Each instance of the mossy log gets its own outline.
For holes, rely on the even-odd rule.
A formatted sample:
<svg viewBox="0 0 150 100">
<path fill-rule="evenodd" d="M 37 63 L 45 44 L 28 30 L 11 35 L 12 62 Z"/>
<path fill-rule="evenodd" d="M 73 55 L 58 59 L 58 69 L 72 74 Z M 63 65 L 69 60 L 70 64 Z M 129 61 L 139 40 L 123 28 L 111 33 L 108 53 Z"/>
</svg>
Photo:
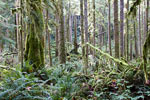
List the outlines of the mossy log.
<svg viewBox="0 0 150 100">
<path fill-rule="evenodd" d="M 110 59 L 119 64 L 124 66 L 128 66 L 129 68 L 130 65 L 124 61 L 121 60 L 113 57 L 107 53 L 104 52 L 98 48 L 93 46 L 94 45 L 92 45 L 88 43 L 85 45 L 87 45 L 94 49 L 100 53 L 104 56 Z"/>
</svg>

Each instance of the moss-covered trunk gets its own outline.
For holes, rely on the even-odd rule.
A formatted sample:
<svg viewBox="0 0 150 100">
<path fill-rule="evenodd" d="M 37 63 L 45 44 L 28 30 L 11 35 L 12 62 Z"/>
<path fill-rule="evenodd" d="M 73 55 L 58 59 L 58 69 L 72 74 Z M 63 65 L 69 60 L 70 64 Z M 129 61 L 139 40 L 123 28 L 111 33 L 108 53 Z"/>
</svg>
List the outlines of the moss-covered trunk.
<svg viewBox="0 0 150 100">
<path fill-rule="evenodd" d="M 143 67 L 145 78 L 146 83 L 149 84 L 147 70 L 146 71 L 147 67 L 148 64 L 146 63 L 150 62 L 149 56 L 150 54 L 150 33 L 147 38 L 143 47 L 143 63 L 144 61 Z"/>
<path fill-rule="evenodd" d="M 29 71 L 32 72 L 30 71 L 35 71 L 43 67 L 44 65 L 44 36 L 43 32 L 44 30 L 43 13 L 42 4 L 41 0 L 37 0 L 31 1 L 33 0 L 27 0 L 26 4 L 27 10 L 27 12 L 26 12 L 29 18 L 30 22 L 28 25 L 28 29 L 29 31 L 28 35 L 26 39 L 25 54 L 25 61 L 28 61 L 31 66 L 32 64 L 32 70 Z M 26 70 L 28 71 L 30 70 L 28 70 Z"/>
<path fill-rule="evenodd" d="M 30 27 L 30 35 L 29 33 L 26 39 L 25 55 L 25 61 L 28 61 L 30 65 L 32 65 L 34 69 L 38 69 L 43 66 L 44 66 L 44 46 L 41 39 L 39 39 L 39 36 L 37 36 L 34 30 L 34 28 L 35 26 L 31 24 Z"/>
</svg>

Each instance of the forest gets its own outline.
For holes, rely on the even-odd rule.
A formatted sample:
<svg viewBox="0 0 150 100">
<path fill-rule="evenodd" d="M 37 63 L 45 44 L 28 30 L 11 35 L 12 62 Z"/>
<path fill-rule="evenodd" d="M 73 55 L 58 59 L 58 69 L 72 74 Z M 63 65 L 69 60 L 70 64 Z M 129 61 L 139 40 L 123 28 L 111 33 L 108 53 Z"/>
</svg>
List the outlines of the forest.
<svg viewBox="0 0 150 100">
<path fill-rule="evenodd" d="M 150 100 L 150 33 L 149 20 L 150 16 L 149 5 L 149 0 L 0 0 L 0 100 Z"/>
</svg>

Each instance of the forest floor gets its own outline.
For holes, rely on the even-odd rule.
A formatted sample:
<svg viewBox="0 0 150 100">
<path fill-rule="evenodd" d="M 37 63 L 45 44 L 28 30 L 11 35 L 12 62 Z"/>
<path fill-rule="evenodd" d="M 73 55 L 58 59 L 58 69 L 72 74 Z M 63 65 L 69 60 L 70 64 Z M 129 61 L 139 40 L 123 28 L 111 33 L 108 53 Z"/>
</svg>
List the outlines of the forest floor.
<svg viewBox="0 0 150 100">
<path fill-rule="evenodd" d="M 53 67 L 49 67 L 47 63 L 43 69 L 36 71 L 38 72 L 26 73 L 22 72 L 22 69 L 18 63 L 14 60 L 16 56 L 8 55 L 6 56 L 1 56 L 0 61 L 0 65 L 1 70 L 0 75 L 0 100 L 150 100 L 150 87 L 147 85 L 145 83 L 143 71 L 138 68 L 140 64 L 140 60 L 132 61 L 132 65 L 136 66 L 127 70 L 125 69 L 118 70 L 117 65 L 108 59 L 106 59 L 102 56 L 98 58 L 94 58 L 91 56 L 89 56 L 89 65 L 87 70 L 87 74 L 83 73 L 83 67 L 82 62 L 81 55 L 71 55 L 66 59 L 70 60 L 64 65 L 58 64 L 57 58 L 53 59 Z M 26 63 L 26 67 L 30 68 L 30 65 Z M 121 68 L 125 67 L 120 67 Z"/>
</svg>

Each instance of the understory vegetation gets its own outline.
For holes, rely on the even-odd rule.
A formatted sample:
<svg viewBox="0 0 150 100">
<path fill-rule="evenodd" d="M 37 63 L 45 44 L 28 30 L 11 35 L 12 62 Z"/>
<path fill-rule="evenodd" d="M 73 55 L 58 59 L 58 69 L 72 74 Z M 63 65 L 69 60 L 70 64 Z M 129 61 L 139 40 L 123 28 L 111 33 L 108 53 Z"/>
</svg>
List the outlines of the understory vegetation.
<svg viewBox="0 0 150 100">
<path fill-rule="evenodd" d="M 149 10 L 149 0 L 0 0 L 0 100 L 150 100 L 150 38 L 149 21 L 150 17 Z"/>
<path fill-rule="evenodd" d="M 89 74 L 84 74 L 83 71 L 82 60 L 79 60 L 80 57 L 81 59 L 81 55 L 69 55 L 72 56 L 67 58 L 71 59 L 64 65 L 61 65 L 57 63 L 57 58 L 55 59 L 55 63 L 53 67 L 46 66 L 40 70 L 36 72 L 31 73 L 23 72 L 21 67 L 19 66 L 21 65 L 15 65 L 9 67 L 1 66 L 0 65 L 1 70 L 0 75 L 1 76 L 0 80 L 0 100 L 147 100 L 150 96 L 150 87 L 144 83 L 144 73 L 143 71 L 139 69 L 140 64 L 140 59 L 136 61 L 133 60 L 132 63 L 133 66 L 129 68 L 124 68 L 120 64 L 121 71 L 118 70 L 116 66 L 118 66 L 112 61 L 108 59 L 103 59 L 103 55 L 102 57 L 98 52 L 99 58 L 100 59 L 93 60 L 92 55 L 90 59 L 90 56 L 89 59 L 90 65 L 86 72 Z M 13 59 L 9 56 L 2 58 L 8 60 L 6 61 L 4 60 L 0 63 L 5 63 L 9 60 Z M 32 69 L 32 66 L 26 62 L 25 64 L 26 68 Z"/>
</svg>

